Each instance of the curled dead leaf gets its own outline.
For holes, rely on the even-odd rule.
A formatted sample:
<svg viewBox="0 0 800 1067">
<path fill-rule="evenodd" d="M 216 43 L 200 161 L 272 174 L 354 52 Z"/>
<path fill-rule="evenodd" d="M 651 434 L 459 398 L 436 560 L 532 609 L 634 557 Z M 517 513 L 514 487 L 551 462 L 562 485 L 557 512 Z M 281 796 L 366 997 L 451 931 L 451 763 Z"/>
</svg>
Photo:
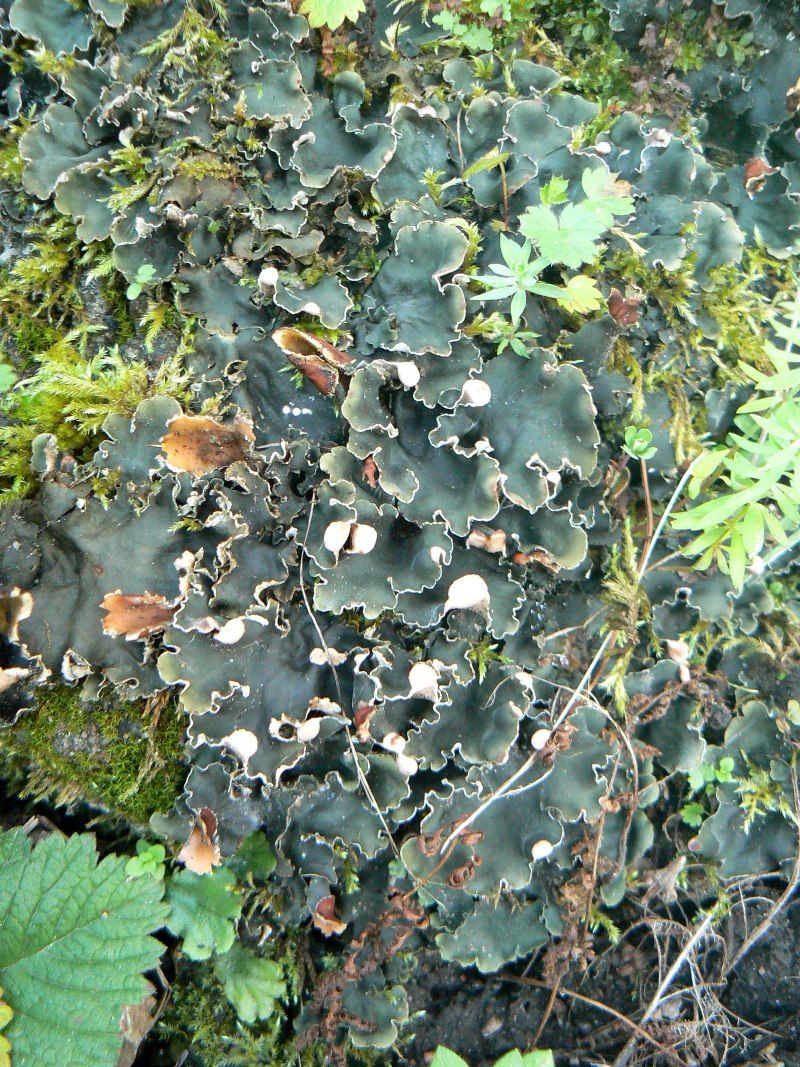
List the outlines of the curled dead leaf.
<svg viewBox="0 0 800 1067">
<path fill-rule="evenodd" d="M 173 469 L 199 476 L 213 470 L 229 466 L 246 458 L 254 442 L 253 426 L 241 416 L 228 425 L 205 416 L 180 415 L 170 421 L 168 432 L 162 439 L 161 446 L 168 465 Z"/>
<path fill-rule="evenodd" d="M 347 925 L 338 918 L 335 911 L 336 902 L 334 895 L 328 895 L 319 901 L 313 914 L 313 924 L 326 937 L 343 933 Z"/>
<path fill-rule="evenodd" d="M 369 728 L 369 724 L 377 709 L 375 704 L 361 702 L 356 709 L 353 717 L 353 721 L 355 729 L 355 734 L 358 740 L 363 743 L 371 740 L 371 736 Z"/>
<path fill-rule="evenodd" d="M 519 566 L 525 566 L 534 563 L 538 563 L 547 570 L 553 573 L 558 573 L 561 568 L 555 559 L 545 549 L 535 549 L 529 553 L 516 552 L 512 557 L 512 562 Z"/>
<path fill-rule="evenodd" d="M 613 288 L 609 295 L 607 303 L 609 312 L 616 323 L 621 326 L 628 326 L 635 325 L 638 321 L 641 302 L 641 295 L 635 294 L 623 295 L 619 289 Z"/>
<path fill-rule="evenodd" d="M 476 856 L 463 865 L 453 870 L 447 879 L 447 885 L 455 889 L 460 889 L 464 888 L 468 881 L 474 877 L 476 867 L 480 865 L 482 861 L 480 857 Z"/>
<path fill-rule="evenodd" d="M 155 996 L 150 993 L 140 1003 L 123 1007 L 120 1020 L 120 1034 L 122 1038 L 122 1044 L 115 1067 L 133 1067 L 140 1046 L 154 1025 L 157 1017 L 156 1013 L 157 1003 Z M 154 988 L 148 983 L 149 989 Z"/>
<path fill-rule="evenodd" d="M 767 177 L 777 172 L 778 168 L 770 166 L 763 157 L 753 157 L 745 161 L 743 179 L 746 192 L 751 198 L 763 188 Z"/>
<path fill-rule="evenodd" d="M 377 487 L 379 470 L 371 454 L 363 460 L 362 467 L 362 476 L 369 486 L 374 489 Z"/>
<path fill-rule="evenodd" d="M 485 531 L 475 527 L 469 534 L 466 542 L 472 547 L 480 548 L 491 553 L 504 553 L 507 539 L 505 532 L 501 529 L 497 529 Z"/>
<path fill-rule="evenodd" d="M 283 327 L 273 332 L 272 339 L 285 355 L 289 363 L 301 372 L 318 391 L 326 396 L 332 395 L 339 384 L 339 369 L 353 363 L 352 359 L 327 341 L 312 334 L 290 327 Z"/>
<path fill-rule="evenodd" d="M 106 612 L 103 622 L 103 629 L 106 634 L 115 637 L 123 637 L 129 641 L 141 639 L 162 631 L 172 621 L 177 608 L 162 595 L 146 593 L 140 594 L 124 594 L 119 591 L 105 595 L 101 603 L 101 608 Z"/>
<path fill-rule="evenodd" d="M 197 874 L 210 874 L 213 868 L 219 865 L 221 861 L 219 845 L 216 840 L 217 832 L 217 817 L 211 809 L 203 808 L 196 817 L 195 824 L 189 837 L 177 857 L 177 861 L 183 864 L 189 870 Z"/>
</svg>

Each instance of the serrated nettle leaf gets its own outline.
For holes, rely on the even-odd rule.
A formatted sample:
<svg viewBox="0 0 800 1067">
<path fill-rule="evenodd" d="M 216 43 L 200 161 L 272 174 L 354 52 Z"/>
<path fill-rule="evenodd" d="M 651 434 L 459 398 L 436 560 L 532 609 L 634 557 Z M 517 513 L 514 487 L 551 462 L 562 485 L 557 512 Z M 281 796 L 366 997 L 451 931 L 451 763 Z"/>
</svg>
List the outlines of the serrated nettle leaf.
<svg viewBox="0 0 800 1067">
<path fill-rule="evenodd" d="M 155 878 L 128 878 L 125 857 L 109 856 L 99 862 L 92 835 L 78 835 L 66 839 L 54 832 L 34 848 L 23 830 L 0 832 L 0 981 L 6 1000 L 14 1013 L 4 1033 L 13 1048 L 13 1063 L 33 1067 L 114 1067 L 121 1046 L 120 1017 L 123 1006 L 140 1002 L 149 988 L 141 973 L 156 966 L 164 946 L 149 935 L 163 924 L 167 910 L 162 900 L 163 884 Z"/>
</svg>

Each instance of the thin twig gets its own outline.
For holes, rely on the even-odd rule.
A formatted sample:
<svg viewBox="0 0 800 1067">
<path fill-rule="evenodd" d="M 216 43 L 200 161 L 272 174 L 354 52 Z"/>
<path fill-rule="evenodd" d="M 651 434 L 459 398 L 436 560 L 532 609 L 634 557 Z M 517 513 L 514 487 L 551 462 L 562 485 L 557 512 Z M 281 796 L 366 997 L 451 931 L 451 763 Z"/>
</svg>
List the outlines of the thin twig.
<svg viewBox="0 0 800 1067">
<path fill-rule="evenodd" d="M 498 799 L 507 793 L 535 764 L 540 754 L 535 750 L 516 772 L 504 782 L 464 820 L 459 825 L 444 842 L 441 851 L 445 851 L 452 841 L 478 818 Z M 609 631 L 606 635 L 587 669 L 564 708 L 552 725 L 551 730 L 556 731 L 569 715 L 578 702 L 584 688 L 590 686 L 595 670 L 602 660 L 607 650 L 617 636 L 615 631 Z M 654 550 L 663 532 L 667 521 L 691 475 L 697 456 L 689 465 L 676 486 L 659 521 L 651 541 L 642 555 L 638 571 L 638 579 L 642 578 L 648 566 Z M 544 779 L 543 775 L 533 783 L 529 783 L 526 789 L 535 785 Z"/>
<path fill-rule="evenodd" d="M 444 851 L 454 839 L 458 836 L 494 803 L 498 799 L 509 791 L 534 765 L 540 755 L 540 751 L 534 751 L 516 772 L 512 775 L 465 819 L 459 825 L 445 841 L 440 851 Z M 601 659 L 613 636 L 610 632 L 605 638 L 586 671 L 568 701 L 564 709 L 554 722 L 551 729 L 555 731 L 564 721 L 580 698 L 583 688 L 591 679 L 593 671 Z M 537 784 L 545 778 L 543 776 L 527 787 Z"/>
<path fill-rule="evenodd" d="M 709 912 L 701 923 L 696 929 L 660 983 L 641 1020 L 641 1026 L 648 1022 L 659 1006 L 664 995 L 696 947 L 703 939 L 711 926 L 713 919 L 713 913 Z M 626 1067 L 635 1048 L 636 1038 L 631 1038 L 615 1060 L 613 1067 Z"/>
<path fill-rule="evenodd" d="M 509 201 L 507 181 L 504 162 L 500 162 L 499 167 L 501 179 L 504 225 L 507 230 L 509 226 Z"/>
<path fill-rule="evenodd" d="M 306 529 L 306 536 L 300 546 L 299 573 L 299 583 L 303 602 L 325 652 L 326 658 L 332 671 L 340 708 L 345 714 L 345 706 L 336 665 L 330 653 L 329 647 L 310 603 L 305 586 L 303 571 L 306 554 L 305 543 L 311 525 L 317 497 L 313 494 Z M 373 793 L 361 766 L 349 726 L 346 722 L 344 727 L 350 751 L 354 764 L 357 777 L 386 834 L 394 855 L 403 865 L 412 880 L 417 881 L 403 861 L 390 829 Z"/>
<path fill-rule="evenodd" d="M 643 548 L 643 554 L 646 554 L 653 536 L 654 530 L 654 519 L 647 467 L 647 462 L 644 458 L 640 458 L 641 477 L 645 500 L 647 521 L 646 536 Z"/>
</svg>

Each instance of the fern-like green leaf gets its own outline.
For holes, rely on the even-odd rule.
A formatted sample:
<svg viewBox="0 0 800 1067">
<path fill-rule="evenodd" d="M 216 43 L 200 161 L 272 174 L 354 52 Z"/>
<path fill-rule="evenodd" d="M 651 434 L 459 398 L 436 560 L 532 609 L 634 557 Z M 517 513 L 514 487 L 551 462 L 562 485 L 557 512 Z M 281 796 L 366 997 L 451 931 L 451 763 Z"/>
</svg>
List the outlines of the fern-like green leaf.
<svg viewBox="0 0 800 1067">
<path fill-rule="evenodd" d="M 800 371 L 793 369 L 800 353 L 800 293 L 794 299 L 778 303 L 768 321 L 769 330 L 782 344 L 766 341 L 765 352 L 773 368 L 769 373 L 742 361 L 739 368 L 755 384 L 756 394 L 738 409 L 735 419 L 736 431 L 728 434 L 725 445 L 695 460 L 688 490 L 689 499 L 696 499 L 703 489 L 708 497 L 671 519 L 673 528 L 699 534 L 682 549 L 686 555 L 699 555 L 695 569 L 706 569 L 713 561 L 739 590 L 745 582 L 748 567 L 754 566 L 768 539 L 780 546 L 797 537 L 800 513 Z M 769 554 L 761 567 L 771 562 Z"/>
<path fill-rule="evenodd" d="M 10 1043 L 14 1067 L 114 1067 L 121 1046 L 120 1021 L 122 1007 L 140 1002 L 148 990 L 142 972 L 155 967 L 164 947 L 148 933 L 162 925 L 167 911 L 161 901 L 163 885 L 153 878 L 129 879 L 125 874 L 126 858 L 111 856 L 99 862 L 92 834 L 64 838 L 55 833 L 34 847 L 22 829 L 0 833 L 0 984 L 13 1014 L 4 1032 Z"/>
</svg>

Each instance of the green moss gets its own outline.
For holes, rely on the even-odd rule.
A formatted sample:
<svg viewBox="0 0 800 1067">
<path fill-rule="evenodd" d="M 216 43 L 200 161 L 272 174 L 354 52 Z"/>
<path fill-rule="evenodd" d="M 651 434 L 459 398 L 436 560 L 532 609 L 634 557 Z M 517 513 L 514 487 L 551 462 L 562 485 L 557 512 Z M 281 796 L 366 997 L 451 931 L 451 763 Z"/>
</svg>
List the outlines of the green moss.
<svg viewBox="0 0 800 1067">
<path fill-rule="evenodd" d="M 21 118 L 8 126 L 0 139 L 0 181 L 7 184 L 17 192 L 25 200 L 24 194 L 20 192 L 25 163 L 19 150 L 19 140 L 21 136 L 31 125 L 29 119 Z"/>
<path fill-rule="evenodd" d="M 229 1003 L 211 964 L 193 964 L 181 960 L 173 983 L 170 1001 L 157 1026 L 157 1037 L 178 1055 L 189 1049 L 189 1064 L 205 1067 L 286 1067 L 322 1067 L 325 1062 L 324 1050 L 318 1047 L 297 1052 L 294 1047 L 295 1039 L 291 1020 L 299 1009 L 299 996 L 304 985 L 299 944 L 291 935 L 266 944 L 266 954 L 282 966 L 289 994 L 284 1010 L 263 1023 L 251 1026 L 241 1023 Z"/>
<path fill-rule="evenodd" d="M 287 994 L 274 1015 L 266 1021 L 249 1026 L 238 1020 L 225 995 L 212 963 L 191 963 L 185 959 L 179 959 L 169 1002 L 154 1031 L 157 1040 L 178 1058 L 184 1051 L 188 1051 L 187 1067 L 315 1067 L 321 1067 L 330 1062 L 326 1048 L 321 1041 L 301 1050 L 297 1049 L 295 1024 L 302 1008 L 303 999 L 313 988 L 316 976 L 308 965 L 307 934 L 301 930 L 287 928 L 260 947 L 259 953 L 281 965 Z M 347 1048 L 348 1067 L 386 1067 L 393 1059 L 384 1050 Z M 338 967 L 342 961 L 335 956 L 330 963 Z"/>
<path fill-rule="evenodd" d="M 114 317 L 116 325 L 116 341 L 117 345 L 123 345 L 136 335 L 136 325 L 131 315 L 129 302 L 126 296 L 127 286 L 123 277 L 119 272 L 115 271 L 101 282 L 101 292 Z"/>
<path fill-rule="evenodd" d="M 28 765 L 26 795 L 53 798 L 57 804 L 82 800 L 138 824 L 146 825 L 152 812 L 168 810 L 181 790 L 186 773 L 182 762 L 184 721 L 174 702 L 162 698 L 125 702 L 111 697 L 91 703 L 81 701 L 79 688 L 60 684 L 41 689 L 37 706 L 14 726 L 0 733 L 0 747 L 10 756 Z"/>
<path fill-rule="evenodd" d="M 657 304 L 674 333 L 668 361 L 659 360 L 662 366 L 689 384 L 712 377 L 714 384 L 745 380 L 739 368 L 740 359 L 765 370 L 765 321 L 777 293 L 792 293 L 795 285 L 790 265 L 757 247 L 747 247 L 738 265 L 717 268 L 710 271 L 707 285 L 703 290 L 695 283 L 693 255 L 687 256 L 677 271 L 669 271 L 660 266 L 650 269 L 633 250 L 616 251 L 603 265 L 605 274 L 614 284 L 631 283 L 640 289 L 646 298 Z"/>
<path fill-rule="evenodd" d="M 170 395 L 183 402 L 188 401 L 187 380 L 184 374 L 180 355 L 166 358 L 153 374 L 143 361 L 126 359 L 116 345 L 109 349 L 100 349 L 93 357 L 85 354 L 87 330 L 71 332 L 35 358 L 38 370 L 25 381 L 24 388 L 7 395 L 2 408 L 9 425 L 0 427 L 0 497 L 25 495 L 32 488 L 30 466 L 31 444 L 39 433 L 55 434 L 60 448 L 81 461 L 88 460 L 97 443 L 96 438 L 107 416 L 113 412 L 132 415 L 141 400 L 154 395 Z"/>
<path fill-rule="evenodd" d="M 528 13 L 523 38 L 526 53 L 533 59 L 550 64 L 566 79 L 566 87 L 599 103 L 601 128 L 606 128 L 610 124 L 607 119 L 637 97 L 628 67 L 632 64 L 630 54 L 617 43 L 611 30 L 608 11 L 596 2 L 575 4 L 569 0 L 535 0 L 522 5 Z"/>
</svg>

